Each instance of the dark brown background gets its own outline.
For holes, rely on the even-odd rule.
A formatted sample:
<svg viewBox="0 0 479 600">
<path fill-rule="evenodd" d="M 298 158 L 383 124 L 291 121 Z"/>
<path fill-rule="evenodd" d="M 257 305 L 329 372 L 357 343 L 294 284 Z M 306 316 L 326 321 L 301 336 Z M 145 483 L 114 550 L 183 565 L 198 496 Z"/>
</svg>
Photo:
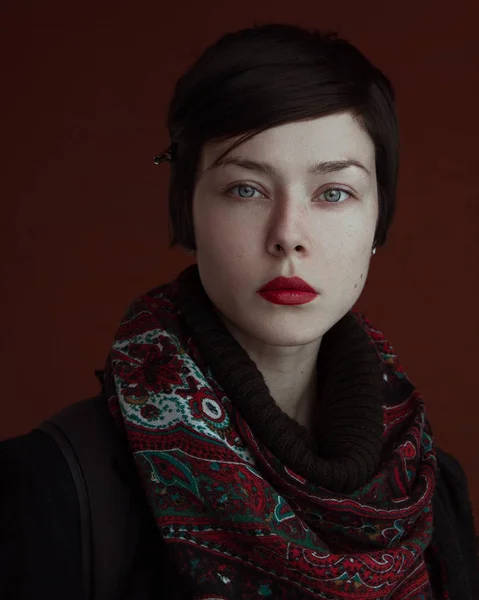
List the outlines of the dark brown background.
<svg viewBox="0 0 479 600">
<path fill-rule="evenodd" d="M 352 2 L 250 1 L 234 2 L 85 2 L 3 0 L 0 21 L 4 70 L 1 83 L 3 157 L 1 187 L 1 438 L 23 433 L 58 409 L 97 392 L 93 369 L 102 367 L 117 324 L 128 304 L 140 293 L 175 276 L 190 260 L 186 254 L 167 249 L 167 165 L 155 168 L 151 157 L 166 147 L 165 111 L 176 79 L 206 45 L 228 30 L 274 20 L 338 30 L 383 69 L 396 85 L 402 137 L 402 153 L 397 218 L 388 244 L 374 259 L 370 278 L 359 307 L 385 332 L 400 355 L 410 377 L 424 394 L 437 442 L 460 459 L 468 475 L 474 507 L 479 515 L 479 396 L 476 383 L 479 359 L 478 341 L 479 223 L 478 165 L 479 48 L 475 2 L 452 2 L 443 13 L 438 2 Z"/>
</svg>

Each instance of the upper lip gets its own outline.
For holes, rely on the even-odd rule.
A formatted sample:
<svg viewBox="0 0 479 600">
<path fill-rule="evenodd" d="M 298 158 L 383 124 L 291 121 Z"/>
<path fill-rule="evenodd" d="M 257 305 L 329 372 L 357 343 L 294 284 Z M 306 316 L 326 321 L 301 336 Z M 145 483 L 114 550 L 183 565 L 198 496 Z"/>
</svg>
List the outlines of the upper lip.
<svg viewBox="0 0 479 600">
<path fill-rule="evenodd" d="M 285 278 L 287 277 L 277 277 L 266 284 L 258 291 L 283 290 L 294 290 L 308 292 L 313 293 L 317 293 L 311 286 L 299 277 Z"/>
</svg>

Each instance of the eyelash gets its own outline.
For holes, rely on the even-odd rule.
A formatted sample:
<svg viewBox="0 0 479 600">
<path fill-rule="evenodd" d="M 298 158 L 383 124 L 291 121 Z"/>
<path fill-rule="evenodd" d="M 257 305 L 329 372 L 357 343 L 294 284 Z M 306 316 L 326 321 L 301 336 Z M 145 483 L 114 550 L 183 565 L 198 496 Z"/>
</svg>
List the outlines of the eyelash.
<svg viewBox="0 0 479 600">
<path fill-rule="evenodd" d="M 245 182 L 241 182 L 224 190 L 228 195 L 234 188 L 245 187 L 249 187 L 256 191 L 264 196 L 264 194 L 253 185 Z M 355 197 L 353 193 L 341 187 L 335 186 L 331 186 L 333 187 L 328 188 L 321 193 L 321 195 L 325 194 L 325 193 L 333 190 L 342 192 L 349 195 L 351 197 Z M 342 200 L 335 202 L 333 202 L 325 200 L 326 203 L 331 204 L 340 204 L 346 201 Z M 237 197 L 243 200 L 249 200 L 256 199 L 253 197 L 249 197 L 251 198 L 238 196 Z"/>
</svg>

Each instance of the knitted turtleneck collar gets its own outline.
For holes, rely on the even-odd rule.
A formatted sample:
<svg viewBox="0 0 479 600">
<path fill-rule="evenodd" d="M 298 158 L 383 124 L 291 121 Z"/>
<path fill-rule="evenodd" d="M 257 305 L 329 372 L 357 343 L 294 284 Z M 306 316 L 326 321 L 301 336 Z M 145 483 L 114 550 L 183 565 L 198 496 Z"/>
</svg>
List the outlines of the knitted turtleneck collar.
<svg viewBox="0 0 479 600">
<path fill-rule="evenodd" d="M 309 481 L 332 491 L 346 493 L 354 491 L 371 479 L 378 467 L 383 449 L 383 410 L 382 406 L 383 382 L 378 355 L 367 334 L 354 314 L 350 312 L 328 331 L 321 344 L 317 362 L 320 388 L 313 435 L 279 408 L 271 396 L 262 375 L 246 352 L 229 332 L 214 309 L 202 285 L 197 266 L 193 264 L 179 276 L 178 304 L 185 326 L 190 333 L 217 380 L 240 411 L 255 434 L 283 464 Z"/>
</svg>

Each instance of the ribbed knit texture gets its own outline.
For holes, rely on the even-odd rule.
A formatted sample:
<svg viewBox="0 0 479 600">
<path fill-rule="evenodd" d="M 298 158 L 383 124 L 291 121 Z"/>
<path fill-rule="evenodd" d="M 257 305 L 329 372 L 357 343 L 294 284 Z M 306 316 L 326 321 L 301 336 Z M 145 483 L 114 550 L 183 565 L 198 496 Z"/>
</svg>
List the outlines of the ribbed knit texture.
<svg viewBox="0 0 479 600">
<path fill-rule="evenodd" d="M 378 466 L 383 448 L 382 380 L 376 350 L 353 313 L 349 313 L 327 332 L 321 343 L 317 364 L 320 386 L 316 416 L 312 435 L 278 407 L 270 393 L 262 375 L 247 353 L 229 332 L 214 309 L 202 286 L 197 266 L 193 265 L 184 271 L 179 279 L 178 305 L 186 327 L 190 332 L 221 386 L 237 406 L 256 435 L 285 465 L 308 480 L 336 492 L 348 493 L 365 484 L 374 474 Z"/>
</svg>

